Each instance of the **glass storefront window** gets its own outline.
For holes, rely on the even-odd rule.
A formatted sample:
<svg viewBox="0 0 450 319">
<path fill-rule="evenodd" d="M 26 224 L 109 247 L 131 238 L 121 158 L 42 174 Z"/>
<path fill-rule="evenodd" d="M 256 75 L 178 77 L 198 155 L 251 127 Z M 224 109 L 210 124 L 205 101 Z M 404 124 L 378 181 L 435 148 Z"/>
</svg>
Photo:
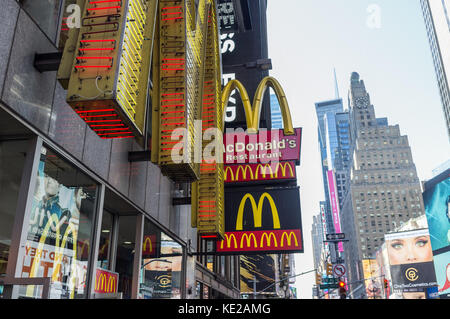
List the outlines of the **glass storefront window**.
<svg viewBox="0 0 450 319">
<path fill-rule="evenodd" d="M 104 210 L 100 235 L 98 256 L 97 261 L 97 268 L 110 269 L 111 265 L 110 258 L 111 260 L 111 246 L 113 230 L 113 215 L 105 210 Z"/>
<path fill-rule="evenodd" d="M 56 35 L 58 28 L 58 24 L 60 12 L 61 2 L 60 0 L 18 0 L 24 10 L 32 17 L 39 26 L 47 35 L 54 43 L 56 40 Z"/>
<path fill-rule="evenodd" d="M 118 292 L 122 294 L 122 299 L 130 299 L 131 297 L 133 269 L 136 229 L 136 216 L 119 216 L 119 228 L 117 244 L 116 262 L 114 271 L 119 274 Z"/>
<path fill-rule="evenodd" d="M 28 141 L 0 141 L 0 221 L 0 276 L 5 274 L 6 272 L 12 233 L 20 184 L 25 161 L 24 154 L 28 147 Z M 0 292 L 3 292 L 3 287 L 1 287 Z"/>
<path fill-rule="evenodd" d="M 181 298 L 181 289 L 183 250 L 181 245 L 163 232 L 148 220 L 146 219 L 144 225 L 144 230 L 142 250 L 142 263 L 141 267 L 139 291 L 140 298 L 147 299 L 177 299 Z"/>
<path fill-rule="evenodd" d="M 86 280 L 91 241 L 91 235 L 97 195 L 97 184 L 83 173 L 62 159 L 51 150 L 43 147 L 41 153 L 29 223 L 27 239 L 23 252 L 24 258 L 22 263 L 21 276 L 29 278 L 40 277 L 51 277 L 50 298 L 58 299 L 81 298 L 86 296 Z M 19 290 L 19 298 L 39 298 L 39 286 L 28 286 Z"/>
</svg>

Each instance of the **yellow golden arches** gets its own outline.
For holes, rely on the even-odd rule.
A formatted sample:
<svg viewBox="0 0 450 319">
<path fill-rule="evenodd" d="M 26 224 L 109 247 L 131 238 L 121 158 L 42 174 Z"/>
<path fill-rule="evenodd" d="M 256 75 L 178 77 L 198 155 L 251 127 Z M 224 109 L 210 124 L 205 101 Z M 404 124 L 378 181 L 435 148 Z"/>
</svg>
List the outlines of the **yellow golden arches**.
<svg viewBox="0 0 450 319">
<path fill-rule="evenodd" d="M 243 229 L 243 217 L 244 209 L 247 199 L 249 199 L 252 207 L 254 222 L 254 227 L 258 228 L 262 226 L 262 213 L 264 201 L 266 199 L 268 200 L 271 208 L 273 221 L 273 229 L 280 229 L 280 222 L 277 208 L 274 202 L 272 196 L 266 192 L 261 195 L 257 205 L 253 196 L 248 192 L 241 200 L 238 211 L 236 225 L 236 230 L 238 231 Z"/>
<path fill-rule="evenodd" d="M 225 117 L 226 106 L 227 106 L 231 93 L 235 89 L 239 91 L 245 112 L 248 133 L 257 133 L 259 129 L 259 124 L 263 97 L 267 87 L 271 87 L 274 91 L 279 102 L 282 116 L 285 135 L 293 135 L 294 131 L 289 107 L 286 96 L 279 82 L 274 78 L 270 76 L 266 76 L 258 85 L 253 101 L 253 107 L 249 98 L 248 93 L 242 83 L 234 79 L 228 82 L 224 88 L 222 94 L 222 105 L 223 117 Z M 226 123 L 224 119 L 222 123 Z"/>
</svg>

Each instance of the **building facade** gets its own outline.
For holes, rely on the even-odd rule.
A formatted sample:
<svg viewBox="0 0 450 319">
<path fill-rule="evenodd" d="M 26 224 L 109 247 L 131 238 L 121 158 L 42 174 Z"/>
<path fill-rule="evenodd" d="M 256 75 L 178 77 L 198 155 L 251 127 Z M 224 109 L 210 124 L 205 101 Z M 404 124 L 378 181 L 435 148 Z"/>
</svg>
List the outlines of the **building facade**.
<svg viewBox="0 0 450 319">
<path fill-rule="evenodd" d="M 450 55 L 450 0 L 421 0 L 421 4 L 433 60 L 444 113 L 446 121 L 449 139 L 450 139 Z"/>
<path fill-rule="evenodd" d="M 348 270 L 348 281 L 357 282 L 363 280 L 362 260 L 372 258 L 384 241 L 384 235 L 399 226 L 406 221 L 424 214 L 424 208 L 420 184 L 412 157 L 407 135 L 401 135 L 399 125 L 387 125 L 387 119 L 377 119 L 363 80 L 354 72 L 351 76 L 351 83 L 348 97 L 349 101 L 350 125 L 352 133 L 354 137 L 349 189 L 345 196 L 341 216 L 343 229 L 349 242 L 345 243 L 346 263 Z"/>
<path fill-rule="evenodd" d="M 176 183 L 162 174 L 160 168 L 148 160 L 130 160 L 129 153 L 147 151 L 133 139 L 102 139 L 81 119 L 67 103 L 65 91 L 57 79 L 56 71 L 39 72 L 34 65 L 36 53 L 58 52 L 63 13 L 62 1 L 50 1 L 4 0 L 0 14 L 0 36 L 2 43 L 0 51 L 0 197 L 2 204 L 0 208 L 0 275 L 5 278 L 1 293 L 3 298 L 27 297 L 32 298 L 100 298 L 106 294 L 116 298 L 239 298 L 239 258 L 235 256 L 222 256 L 197 254 L 213 250 L 213 242 L 197 238 L 197 230 L 191 227 L 190 203 L 176 200 L 191 196 L 185 183 Z M 62 243 L 62 238 L 70 238 L 70 243 Z M 55 215 L 61 219 L 49 223 Z M 39 240 L 44 234 L 48 242 Z"/>
</svg>

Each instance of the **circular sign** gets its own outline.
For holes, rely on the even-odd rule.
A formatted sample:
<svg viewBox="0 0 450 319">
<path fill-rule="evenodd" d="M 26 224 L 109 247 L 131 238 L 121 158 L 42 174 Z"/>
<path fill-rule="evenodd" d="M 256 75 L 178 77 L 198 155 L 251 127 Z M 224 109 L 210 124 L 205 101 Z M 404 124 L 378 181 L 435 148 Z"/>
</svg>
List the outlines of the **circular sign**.
<svg viewBox="0 0 450 319">
<path fill-rule="evenodd" d="M 333 273 L 338 277 L 339 277 L 343 276 L 346 272 L 346 269 L 344 265 L 342 264 L 338 264 L 336 265 L 335 265 L 333 269 Z"/>
</svg>

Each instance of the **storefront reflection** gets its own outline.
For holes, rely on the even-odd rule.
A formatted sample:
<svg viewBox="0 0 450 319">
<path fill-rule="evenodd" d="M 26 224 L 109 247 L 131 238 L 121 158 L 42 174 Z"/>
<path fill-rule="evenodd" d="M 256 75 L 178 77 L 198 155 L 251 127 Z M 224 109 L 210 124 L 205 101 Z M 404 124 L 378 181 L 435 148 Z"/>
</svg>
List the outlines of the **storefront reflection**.
<svg viewBox="0 0 450 319">
<path fill-rule="evenodd" d="M 146 231 L 155 231 L 151 234 L 145 233 L 144 237 L 142 255 L 142 262 L 140 278 L 140 298 L 145 299 L 176 299 L 181 298 L 182 257 L 182 246 L 176 242 L 171 238 L 156 228 L 146 224 Z"/>
</svg>

